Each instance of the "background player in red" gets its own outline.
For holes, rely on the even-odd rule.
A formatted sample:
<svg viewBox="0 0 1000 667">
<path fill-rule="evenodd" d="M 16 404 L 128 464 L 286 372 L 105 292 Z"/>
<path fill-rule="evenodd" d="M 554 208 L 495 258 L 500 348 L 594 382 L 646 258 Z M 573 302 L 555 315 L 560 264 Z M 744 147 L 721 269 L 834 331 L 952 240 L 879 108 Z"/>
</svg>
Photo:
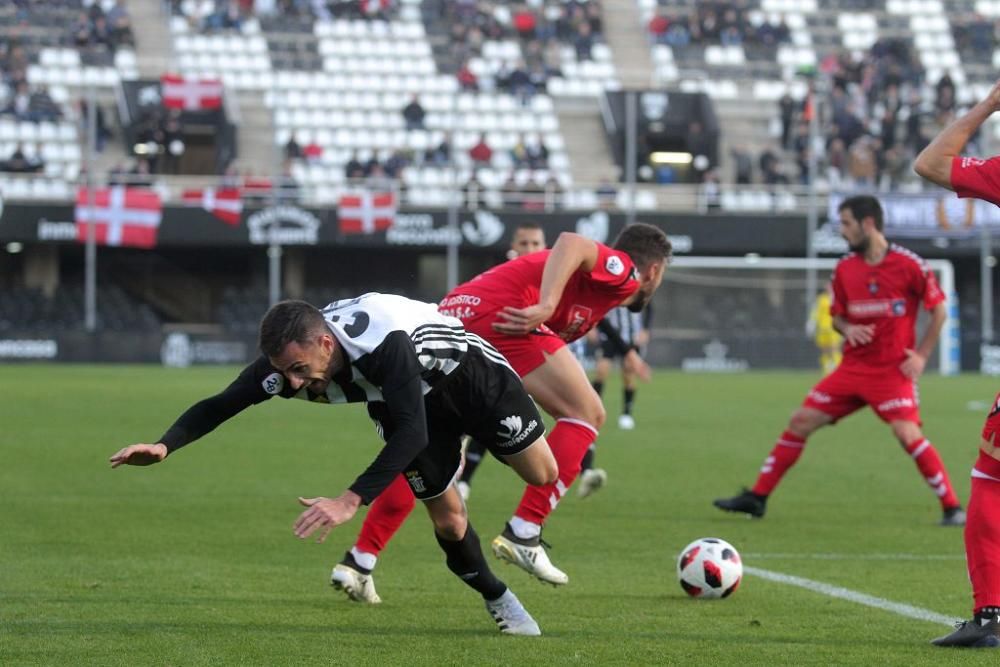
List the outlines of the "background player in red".
<svg viewBox="0 0 1000 667">
<path fill-rule="evenodd" d="M 810 391 L 764 462 L 754 487 L 736 496 L 713 501 L 718 508 L 762 518 L 768 497 L 802 453 L 807 438 L 818 429 L 868 405 L 886 423 L 938 497 L 943 511 L 942 525 L 964 525 L 965 515 L 950 483 L 947 472 L 935 448 L 922 434 L 916 383 L 936 343 L 946 316 L 945 299 L 932 272 L 921 258 L 907 249 L 888 242 L 883 234 L 883 207 L 874 196 L 861 195 L 845 199 L 838 207 L 842 236 L 846 239 L 852 252 L 839 262 L 832 277 L 834 326 L 846 340 L 841 364 Z M 916 313 L 921 304 L 932 314 L 918 346 L 914 346 Z"/>
<path fill-rule="evenodd" d="M 983 431 L 978 458 L 973 469 L 967 523 L 964 535 L 968 569 L 974 597 L 973 620 L 959 624 L 952 634 L 933 640 L 934 645 L 949 647 L 1000 647 L 1000 437 L 1000 395 L 997 395 Z M 916 160 L 915 169 L 921 176 L 964 197 L 976 197 L 1000 206 L 1000 158 L 994 157 L 986 160 L 960 156 L 969 139 L 992 114 L 1000 109 L 1000 81 L 986 97 L 950 125 L 923 150 Z"/>
<path fill-rule="evenodd" d="M 541 526 L 579 474 L 582 459 L 606 418 L 603 405 L 566 343 L 585 335 L 612 308 L 623 304 L 639 312 L 646 305 L 661 282 L 672 249 L 666 235 L 655 226 L 640 223 L 626 227 L 611 248 L 573 233 L 562 233 L 553 248 L 508 261 L 455 288 L 438 305 L 442 313 L 459 318 L 470 332 L 484 337 L 506 356 L 536 402 L 557 421 L 547 439 L 559 466 L 559 478 L 554 484 L 527 487 L 513 517 L 492 544 L 494 554 L 550 584 L 567 584 L 568 576 L 552 565 L 540 542 Z M 357 544 L 333 570 L 332 581 L 354 600 L 379 602 L 370 575 L 376 557 L 413 508 L 414 499 L 405 482 L 397 480 L 386 489 L 367 515 Z M 649 378 L 650 369 L 633 349 L 622 362 L 643 379 Z M 530 424 L 498 423 L 498 432 L 509 432 L 512 443 L 528 432 Z"/>
</svg>

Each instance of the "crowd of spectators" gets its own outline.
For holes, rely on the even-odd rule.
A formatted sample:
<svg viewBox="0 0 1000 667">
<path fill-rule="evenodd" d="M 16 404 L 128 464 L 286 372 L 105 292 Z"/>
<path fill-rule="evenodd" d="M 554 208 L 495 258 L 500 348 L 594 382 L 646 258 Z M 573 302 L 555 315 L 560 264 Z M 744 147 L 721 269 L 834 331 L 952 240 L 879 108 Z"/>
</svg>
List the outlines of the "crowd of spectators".
<svg viewBox="0 0 1000 667">
<path fill-rule="evenodd" d="M 187 3 L 183 0 L 171 0 L 173 14 L 185 16 L 194 30 L 207 33 L 226 31 L 240 31 L 248 19 L 257 18 L 265 20 L 286 19 L 293 21 L 331 20 L 336 19 L 390 20 L 398 14 L 399 6 L 398 0 L 215 0 L 211 5 L 205 6 L 200 3 Z"/>
<path fill-rule="evenodd" d="M 814 98 L 820 100 L 818 124 L 821 135 L 817 151 L 819 177 L 832 188 L 853 187 L 886 190 L 896 189 L 914 180 L 910 169 L 913 159 L 939 130 L 951 122 L 957 111 L 955 84 L 946 72 L 938 81 L 926 81 L 925 71 L 909 40 L 881 39 L 859 56 L 846 51 L 828 56 L 821 61 L 818 74 L 805 99 L 793 99 L 788 93 L 779 100 L 780 137 L 778 144 L 765 150 L 758 157 L 759 181 L 771 185 L 809 183 L 808 167 L 810 150 L 809 127 Z M 753 158 L 743 148 L 732 151 L 736 182 L 751 182 Z M 971 151 L 977 152 L 977 136 L 973 136 Z"/>
<path fill-rule="evenodd" d="M 68 28 L 67 41 L 79 50 L 84 61 L 102 62 L 107 60 L 107 54 L 113 55 L 116 50 L 124 46 L 134 47 L 135 43 L 130 16 L 124 0 L 116 0 L 106 13 L 99 2 L 94 2 L 86 9 L 80 12 Z"/>
<path fill-rule="evenodd" d="M 791 35 L 790 30 L 783 17 L 774 22 L 768 18 L 756 25 L 749 20 L 747 4 L 742 2 L 712 1 L 696 3 L 694 7 L 658 7 L 647 26 L 650 36 L 654 42 L 681 49 L 690 45 L 756 46 L 771 47 L 790 42 Z"/>
</svg>

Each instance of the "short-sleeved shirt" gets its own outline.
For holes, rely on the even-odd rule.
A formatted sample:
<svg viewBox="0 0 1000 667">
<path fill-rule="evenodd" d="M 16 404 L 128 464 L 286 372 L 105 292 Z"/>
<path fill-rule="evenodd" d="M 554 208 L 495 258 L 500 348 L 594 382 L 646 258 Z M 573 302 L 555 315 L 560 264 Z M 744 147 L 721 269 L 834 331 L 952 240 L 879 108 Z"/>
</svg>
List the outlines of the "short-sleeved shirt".
<svg viewBox="0 0 1000 667">
<path fill-rule="evenodd" d="M 869 265 L 860 253 L 853 253 L 843 258 L 836 267 L 832 278 L 833 298 L 830 311 L 832 315 L 844 317 L 850 324 L 874 324 L 873 341 L 862 345 L 845 344 L 842 365 L 878 372 L 887 366 L 899 366 L 906 358 L 905 350 L 915 348 L 915 325 L 919 307 L 930 310 L 944 301 L 945 297 L 927 263 L 915 253 L 891 243 L 885 256 L 878 265 Z"/>
<path fill-rule="evenodd" d="M 952 162 L 950 182 L 958 197 L 980 199 L 1000 206 L 1000 157 L 985 159 L 970 157 L 955 157 Z"/>
<path fill-rule="evenodd" d="M 564 341 L 569 342 L 581 337 L 601 320 L 605 314 L 639 289 L 638 271 L 627 254 L 598 243 L 598 259 L 591 272 L 577 271 L 569 278 L 555 312 L 544 324 L 546 328 Z M 494 313 L 506 307 L 524 308 L 538 303 L 545 263 L 552 251 L 543 250 L 505 262 L 456 287 L 439 304 L 441 311 L 465 321 L 478 318 L 487 313 Z"/>
</svg>

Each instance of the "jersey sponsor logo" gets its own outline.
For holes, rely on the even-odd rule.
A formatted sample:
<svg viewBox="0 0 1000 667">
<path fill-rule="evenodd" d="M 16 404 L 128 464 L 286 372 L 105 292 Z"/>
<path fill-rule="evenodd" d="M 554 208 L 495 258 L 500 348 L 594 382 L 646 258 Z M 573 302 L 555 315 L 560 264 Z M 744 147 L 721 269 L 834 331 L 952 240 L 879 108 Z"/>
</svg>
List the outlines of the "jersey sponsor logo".
<svg viewBox="0 0 1000 667">
<path fill-rule="evenodd" d="M 500 430 L 497 431 L 497 435 L 504 440 L 501 446 L 507 447 L 511 447 L 521 443 L 537 428 L 538 424 L 537 420 L 533 419 L 524 427 L 521 416 L 515 415 L 511 415 L 500 420 Z"/>
<path fill-rule="evenodd" d="M 624 272 L 625 266 L 621 259 L 617 256 L 613 255 L 608 257 L 605 264 L 605 268 L 610 275 L 619 276 Z"/>
<path fill-rule="evenodd" d="M 906 314 L 906 304 L 904 299 L 880 299 L 878 300 L 866 300 L 852 301 L 847 304 L 847 311 L 849 316 L 857 318 L 901 317 Z"/>
<path fill-rule="evenodd" d="M 872 295 L 877 294 L 879 290 L 879 286 L 876 279 L 873 277 L 868 279 L 868 290 Z"/>
<path fill-rule="evenodd" d="M 829 394 L 815 390 L 811 390 L 808 395 L 809 399 L 810 399 L 814 402 L 822 404 L 828 404 L 833 400 Z"/>
<path fill-rule="evenodd" d="M 960 168 L 978 167 L 985 164 L 986 160 L 980 158 L 968 157 L 962 157 L 960 161 Z"/>
<path fill-rule="evenodd" d="M 887 400 L 881 403 L 877 406 L 877 410 L 881 412 L 903 409 L 910 409 L 915 407 L 913 399 L 906 397 L 898 397 Z"/>
<path fill-rule="evenodd" d="M 284 378 L 282 374 L 278 373 L 270 373 L 262 382 L 262 386 L 265 392 L 270 395 L 276 395 L 280 393 L 284 386 Z"/>
<path fill-rule="evenodd" d="M 581 329 L 591 318 L 593 313 L 592 309 L 581 305 L 574 304 L 571 308 L 569 318 L 569 322 L 565 329 L 558 334 L 563 340 L 571 340 L 576 338 L 578 333 Z"/>
</svg>

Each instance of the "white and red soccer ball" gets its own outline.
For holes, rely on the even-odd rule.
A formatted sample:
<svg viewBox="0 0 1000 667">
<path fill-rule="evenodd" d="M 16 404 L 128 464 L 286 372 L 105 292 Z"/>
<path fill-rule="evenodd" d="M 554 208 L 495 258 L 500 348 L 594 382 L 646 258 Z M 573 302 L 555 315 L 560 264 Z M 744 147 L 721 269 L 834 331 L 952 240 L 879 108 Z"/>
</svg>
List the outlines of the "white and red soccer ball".
<svg viewBox="0 0 1000 667">
<path fill-rule="evenodd" d="M 678 557 L 677 572 L 680 585 L 690 597 L 709 599 L 725 598 L 735 591 L 739 585 L 743 574 L 743 566 L 739 554 L 733 546 L 723 540 L 716 538 L 699 538 L 683 549 Z"/>
</svg>

